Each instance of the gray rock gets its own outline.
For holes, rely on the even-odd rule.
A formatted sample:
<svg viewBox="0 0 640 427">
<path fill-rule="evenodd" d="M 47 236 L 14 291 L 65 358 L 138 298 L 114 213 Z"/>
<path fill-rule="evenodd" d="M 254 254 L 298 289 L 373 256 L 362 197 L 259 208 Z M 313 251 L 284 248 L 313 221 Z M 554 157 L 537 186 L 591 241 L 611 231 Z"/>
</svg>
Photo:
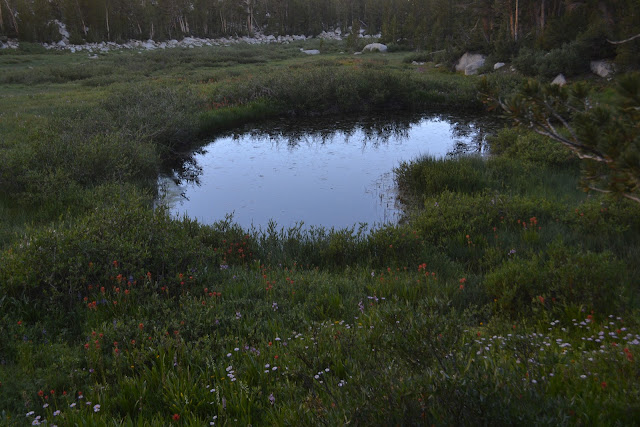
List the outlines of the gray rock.
<svg viewBox="0 0 640 427">
<path fill-rule="evenodd" d="M 493 70 L 497 70 L 505 66 L 507 64 L 500 62 L 496 63 L 495 63 L 493 68 L 495 69 Z"/>
<path fill-rule="evenodd" d="M 558 74 L 551 83 L 552 85 L 556 85 L 563 86 L 567 84 L 566 78 L 565 78 L 563 74 Z"/>
<path fill-rule="evenodd" d="M 372 43 L 365 46 L 362 51 L 363 52 L 367 51 L 372 52 L 376 51 L 381 52 L 387 52 L 387 46 L 383 44 L 379 43 Z"/>
<path fill-rule="evenodd" d="M 305 50 L 301 48 L 300 51 L 308 55 L 316 55 L 320 54 L 320 51 L 316 49 L 306 50 Z"/>
<path fill-rule="evenodd" d="M 466 70 L 468 66 L 482 61 L 482 65 L 479 66 L 483 65 L 486 58 L 485 55 L 479 54 L 472 54 L 468 52 L 461 57 L 456 66 L 455 69 L 460 72 L 464 71 L 466 75 Z M 477 67 L 476 70 L 477 72 Z"/>
<path fill-rule="evenodd" d="M 485 59 L 483 58 L 479 60 L 469 64 L 464 68 L 465 75 L 474 75 L 478 73 L 478 69 L 485 65 Z"/>
<path fill-rule="evenodd" d="M 614 64 L 608 61 L 604 60 L 597 61 L 590 61 L 590 68 L 592 72 L 603 78 L 607 78 L 608 77 L 615 72 Z"/>
</svg>

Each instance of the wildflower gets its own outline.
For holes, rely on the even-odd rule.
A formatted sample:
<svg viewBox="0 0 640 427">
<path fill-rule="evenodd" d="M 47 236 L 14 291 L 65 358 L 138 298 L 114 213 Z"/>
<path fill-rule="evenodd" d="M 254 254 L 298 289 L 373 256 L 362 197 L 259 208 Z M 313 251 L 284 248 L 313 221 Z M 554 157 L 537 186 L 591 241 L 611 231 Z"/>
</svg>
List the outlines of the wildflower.
<svg viewBox="0 0 640 427">
<path fill-rule="evenodd" d="M 172 418 L 174 421 L 178 421 L 180 419 L 180 415 L 176 413 L 172 416 Z"/>
<path fill-rule="evenodd" d="M 96 412 L 96 413 L 100 411 L 100 404 L 95 404 L 93 408 L 94 412 Z"/>
<path fill-rule="evenodd" d="M 72 408 L 76 406 L 76 403 L 74 402 L 70 404 L 69 407 Z"/>
<path fill-rule="evenodd" d="M 53 416 L 57 416 L 62 412 L 59 410 L 57 410 L 53 412 Z"/>
<path fill-rule="evenodd" d="M 268 398 L 271 404 L 273 405 L 275 402 L 275 398 L 273 394 L 274 393 L 271 393 Z"/>
<path fill-rule="evenodd" d="M 37 392 L 38 396 L 42 397 L 44 394 L 43 390 L 40 390 Z"/>
<path fill-rule="evenodd" d="M 603 390 L 606 389 L 607 385 L 607 383 L 603 381 L 600 385 L 601 385 L 601 387 Z"/>
<path fill-rule="evenodd" d="M 140 323 L 138 326 L 141 331 L 144 327 L 143 323 Z"/>
<path fill-rule="evenodd" d="M 36 413 L 33 411 L 31 411 L 27 413 L 26 416 L 28 417 L 33 415 Z"/>
</svg>

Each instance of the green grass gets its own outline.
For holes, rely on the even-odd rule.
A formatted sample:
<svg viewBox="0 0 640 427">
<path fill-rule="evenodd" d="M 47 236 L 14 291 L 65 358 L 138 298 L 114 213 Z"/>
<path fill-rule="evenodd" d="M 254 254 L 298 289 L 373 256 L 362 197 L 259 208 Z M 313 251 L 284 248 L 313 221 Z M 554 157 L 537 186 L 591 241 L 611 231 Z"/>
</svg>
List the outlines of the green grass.
<svg viewBox="0 0 640 427">
<path fill-rule="evenodd" d="M 145 53 L 117 52 L 90 61 L 85 54 L 0 54 L 0 413 L 0 425 L 22 425 L 36 421 L 62 425 L 204 425 L 208 424 L 307 425 L 594 424 L 633 424 L 640 414 L 637 357 L 640 334 L 638 302 L 640 207 L 628 201 L 584 194 L 580 189 L 580 165 L 564 149 L 524 130 L 504 129 L 491 139 L 492 155 L 486 158 L 420 159 L 401 165 L 395 173 L 408 215 L 401 223 L 371 230 L 279 229 L 273 223 L 262 230 L 243 230 L 229 219 L 210 225 L 171 218 L 163 208 L 152 209 L 158 170 L 177 152 L 198 146 L 202 137 L 260 118 L 369 111 L 479 108 L 478 80 L 406 63 L 407 53 L 353 56 L 339 53 L 344 45 L 327 43 L 319 57 L 300 56 L 299 45 L 197 49 Z M 513 89 L 517 77 L 495 75 L 489 83 Z"/>
</svg>

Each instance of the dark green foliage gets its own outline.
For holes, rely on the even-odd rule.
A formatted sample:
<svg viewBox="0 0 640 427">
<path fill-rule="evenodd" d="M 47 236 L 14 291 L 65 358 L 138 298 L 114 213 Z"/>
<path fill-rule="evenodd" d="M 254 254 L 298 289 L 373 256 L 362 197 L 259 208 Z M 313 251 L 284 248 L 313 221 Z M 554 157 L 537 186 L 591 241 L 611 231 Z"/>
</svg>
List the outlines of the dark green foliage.
<svg viewBox="0 0 640 427">
<path fill-rule="evenodd" d="M 623 263 L 615 258 L 609 253 L 584 253 L 560 244 L 554 244 L 543 254 L 534 255 L 530 258 L 522 258 L 516 254 L 486 276 L 485 284 L 489 297 L 497 299 L 497 305 L 501 313 L 517 318 L 531 311 L 533 307 L 545 307 L 545 304 L 554 305 L 566 305 L 573 304 L 586 307 L 590 310 L 601 312 L 624 310 L 624 307 L 617 307 L 620 302 L 620 296 L 627 272 Z"/>
<path fill-rule="evenodd" d="M 590 46 L 584 42 L 580 41 L 565 44 L 548 52 L 526 48 L 521 49 L 517 56 L 513 58 L 513 65 L 521 72 L 527 75 L 540 76 L 546 78 L 553 78 L 559 74 L 563 74 L 568 77 L 585 73 L 589 71 L 590 55 Z"/>
<path fill-rule="evenodd" d="M 511 159 L 520 159 L 531 162 L 562 167 L 576 168 L 578 165 L 578 160 L 569 149 L 558 142 L 549 140 L 543 136 L 533 133 L 524 133 L 512 128 L 504 128 L 494 136 L 490 138 L 490 145 L 491 153 Z"/>
<path fill-rule="evenodd" d="M 640 148 L 638 134 L 640 95 L 640 74 L 629 74 L 621 77 L 617 84 L 617 94 L 611 106 L 595 103 L 590 99 L 589 88 L 584 84 L 580 83 L 568 88 L 544 85 L 532 80 L 523 85 L 521 91 L 507 99 L 502 105 L 507 115 L 515 121 L 528 127 L 563 144 L 583 160 L 585 187 L 592 190 L 609 193 L 639 201 L 640 161 L 638 155 Z"/>
</svg>

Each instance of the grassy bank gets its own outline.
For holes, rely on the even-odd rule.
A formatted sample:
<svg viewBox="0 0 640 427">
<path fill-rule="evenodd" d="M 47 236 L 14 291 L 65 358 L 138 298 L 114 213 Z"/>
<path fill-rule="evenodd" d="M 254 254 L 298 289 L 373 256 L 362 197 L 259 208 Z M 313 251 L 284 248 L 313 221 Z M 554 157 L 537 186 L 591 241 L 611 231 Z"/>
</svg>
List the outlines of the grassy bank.
<svg viewBox="0 0 640 427">
<path fill-rule="evenodd" d="M 395 174 L 408 214 L 402 223 L 373 230 L 278 229 L 244 230 L 227 220 L 207 227 L 187 219 L 174 220 L 162 209 L 151 210 L 156 173 L 171 154 L 197 145 L 200 137 L 255 118 L 434 107 L 479 109 L 476 80 L 406 63 L 402 54 L 354 57 L 338 53 L 300 58 L 296 46 L 112 54 L 96 62 L 77 55 L 4 56 L 0 122 L 2 162 L 0 169 L 3 248 L 0 260 L 0 421 L 4 426 L 46 422 L 59 425 L 354 424 L 633 424 L 640 414 L 637 357 L 640 334 L 638 300 L 640 208 L 634 203 L 585 194 L 579 190 L 579 163 L 562 148 L 523 130 L 504 129 L 491 140 L 491 158 L 421 159 L 400 166 Z M 494 83 L 511 84 L 515 79 L 495 74 Z"/>
</svg>

